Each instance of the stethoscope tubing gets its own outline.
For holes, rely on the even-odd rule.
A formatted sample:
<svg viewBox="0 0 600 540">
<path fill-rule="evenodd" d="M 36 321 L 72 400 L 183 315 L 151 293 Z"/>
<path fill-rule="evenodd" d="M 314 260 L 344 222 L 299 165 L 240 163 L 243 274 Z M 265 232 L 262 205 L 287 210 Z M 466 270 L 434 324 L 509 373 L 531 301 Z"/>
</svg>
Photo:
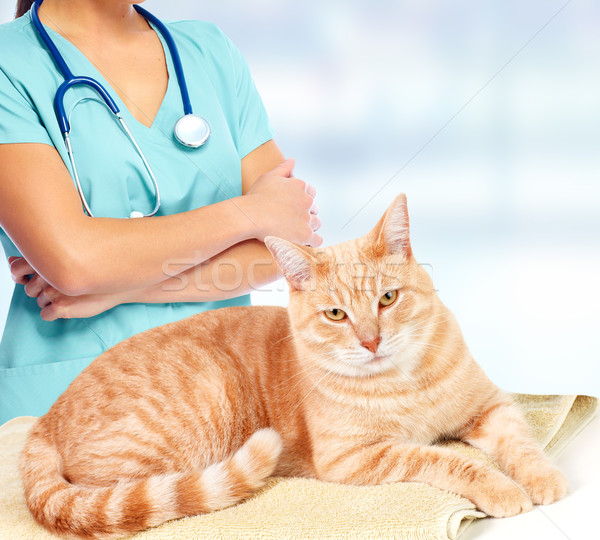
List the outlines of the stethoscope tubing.
<svg viewBox="0 0 600 540">
<path fill-rule="evenodd" d="M 147 20 L 157 27 L 167 44 L 170 53 L 177 78 L 182 100 L 185 115 L 193 114 L 191 103 L 180 56 L 178 50 L 170 33 L 164 24 L 157 17 L 150 13 L 139 5 L 134 5 L 134 9 Z"/>
<path fill-rule="evenodd" d="M 61 55 L 56 46 L 48 34 L 40 20 L 38 10 L 44 0 L 35 0 L 31 10 L 32 22 L 38 34 L 44 43 L 45 46 L 50 53 L 66 81 L 74 78 L 73 74 Z"/>
<path fill-rule="evenodd" d="M 59 88 L 55 97 L 55 106 L 63 134 L 69 132 L 69 124 L 63 102 L 66 91 L 71 87 L 82 84 L 90 86 L 97 91 L 114 114 L 120 113 L 120 109 L 102 85 L 93 79 L 81 76 L 75 77 L 46 30 L 40 20 L 38 10 L 44 0 L 36 0 L 31 13 L 34 26 L 63 76 L 65 80 Z M 178 50 L 170 33 L 162 21 L 139 5 L 134 5 L 135 10 L 159 30 L 168 47 L 171 56 L 179 87 L 185 114 L 193 114 L 191 103 L 180 56 Z"/>
<path fill-rule="evenodd" d="M 120 109 L 115 101 L 101 84 L 93 78 L 85 76 L 74 76 L 61 54 L 40 20 L 38 10 L 44 0 L 35 0 L 31 10 L 32 24 L 65 79 L 58 88 L 54 100 L 54 106 L 58 122 L 62 133 L 78 191 L 83 206 L 88 215 L 93 216 L 82 189 L 74 158 L 70 137 L 71 125 L 65 109 L 64 100 L 66 92 L 75 86 L 83 85 L 91 88 L 98 94 L 116 117 L 141 159 L 153 183 L 155 194 L 155 204 L 153 210 L 147 214 L 137 211 L 132 211 L 129 217 L 149 217 L 155 215 L 160 207 L 160 191 L 154 174 L 145 156 L 120 113 Z M 191 148 L 196 148 L 205 143 L 210 134 L 210 127 L 204 119 L 194 115 L 178 49 L 168 29 L 159 19 L 138 5 L 133 5 L 137 12 L 157 28 L 165 41 L 169 50 L 179 85 L 184 111 L 184 115 L 177 123 L 175 127 L 175 136 L 180 143 Z M 196 128 L 201 127 L 200 135 L 187 140 L 180 135 L 180 126 L 191 118 L 195 123 Z"/>
</svg>

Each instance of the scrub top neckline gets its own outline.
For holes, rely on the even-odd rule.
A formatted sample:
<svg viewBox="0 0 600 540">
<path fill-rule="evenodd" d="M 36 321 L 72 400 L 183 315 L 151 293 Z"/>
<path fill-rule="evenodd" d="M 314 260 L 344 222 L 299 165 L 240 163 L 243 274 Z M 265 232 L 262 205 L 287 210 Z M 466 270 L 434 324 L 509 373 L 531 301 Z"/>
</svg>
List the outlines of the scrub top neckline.
<svg viewBox="0 0 600 540">
<path fill-rule="evenodd" d="M 131 121 L 141 129 L 147 132 L 159 131 L 169 138 L 170 138 L 159 126 L 160 119 L 164 116 L 167 102 L 173 90 L 174 78 L 174 68 L 169 49 L 160 32 L 150 21 L 146 21 L 158 37 L 162 46 L 166 64 L 168 77 L 167 88 L 157 111 L 150 126 L 148 126 L 139 121 L 130 111 L 113 87 L 99 70 L 78 47 L 62 35 L 46 25 L 42 23 L 45 29 L 52 35 L 53 39 L 56 38 L 75 51 L 78 56 L 82 58 L 95 73 L 94 78 L 98 80 L 109 92 L 112 98 L 117 102 L 122 114 L 127 114 L 127 121 Z M 69 66 L 73 72 L 75 76 L 80 75 Z"/>
</svg>

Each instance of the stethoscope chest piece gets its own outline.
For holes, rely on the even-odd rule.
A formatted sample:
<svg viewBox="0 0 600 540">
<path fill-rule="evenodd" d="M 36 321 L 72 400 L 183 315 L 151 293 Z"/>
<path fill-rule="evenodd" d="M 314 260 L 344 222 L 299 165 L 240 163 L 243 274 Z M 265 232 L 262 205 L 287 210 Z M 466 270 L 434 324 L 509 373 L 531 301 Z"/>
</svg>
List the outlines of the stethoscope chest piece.
<svg viewBox="0 0 600 540">
<path fill-rule="evenodd" d="M 194 114 L 186 114 L 178 120 L 175 126 L 174 131 L 176 139 L 182 144 L 191 148 L 197 148 L 203 145 L 209 138 L 211 131 L 208 122 L 203 118 Z"/>
</svg>

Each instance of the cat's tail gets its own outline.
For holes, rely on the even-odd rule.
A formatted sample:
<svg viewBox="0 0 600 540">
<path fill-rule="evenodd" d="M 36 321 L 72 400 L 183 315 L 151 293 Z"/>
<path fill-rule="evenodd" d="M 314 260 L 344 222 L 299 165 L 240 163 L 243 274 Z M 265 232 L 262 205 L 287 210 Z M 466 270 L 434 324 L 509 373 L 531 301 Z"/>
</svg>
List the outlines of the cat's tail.
<svg viewBox="0 0 600 540">
<path fill-rule="evenodd" d="M 63 475 L 61 456 L 39 422 L 32 429 L 21 457 L 21 470 L 27 504 L 36 521 L 54 533 L 78 538 L 108 538 L 138 531 L 176 518 L 208 512 L 230 506 L 247 497 L 264 484 L 265 479 L 273 473 L 282 447 L 280 435 L 274 429 L 262 429 L 256 432 L 230 457 L 201 471 L 158 475 L 130 481 L 120 481 L 109 487 L 78 486 L 70 483 Z"/>
</svg>

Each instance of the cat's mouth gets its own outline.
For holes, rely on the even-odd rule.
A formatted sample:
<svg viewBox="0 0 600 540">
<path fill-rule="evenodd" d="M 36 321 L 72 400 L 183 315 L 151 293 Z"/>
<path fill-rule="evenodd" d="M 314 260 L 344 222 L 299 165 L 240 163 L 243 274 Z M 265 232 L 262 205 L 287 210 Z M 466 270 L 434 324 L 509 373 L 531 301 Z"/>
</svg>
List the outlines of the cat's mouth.
<svg viewBox="0 0 600 540">
<path fill-rule="evenodd" d="M 327 370 L 335 373 L 341 375 L 353 377 L 367 377 L 389 371 L 394 368 L 395 364 L 393 360 L 393 355 L 388 351 L 383 351 L 379 350 L 374 353 L 358 349 L 342 355 L 335 355 L 333 358 L 323 359 Z"/>
<path fill-rule="evenodd" d="M 370 359 L 365 362 L 367 364 L 375 364 L 383 362 L 388 356 L 389 355 L 378 354 L 374 354 L 374 356 Z"/>
<path fill-rule="evenodd" d="M 391 355 L 377 352 L 373 354 L 370 358 L 365 359 L 357 366 L 360 371 L 364 371 L 364 373 L 370 375 L 381 372 L 386 371 L 392 367 L 392 365 L 389 361 Z"/>
</svg>

